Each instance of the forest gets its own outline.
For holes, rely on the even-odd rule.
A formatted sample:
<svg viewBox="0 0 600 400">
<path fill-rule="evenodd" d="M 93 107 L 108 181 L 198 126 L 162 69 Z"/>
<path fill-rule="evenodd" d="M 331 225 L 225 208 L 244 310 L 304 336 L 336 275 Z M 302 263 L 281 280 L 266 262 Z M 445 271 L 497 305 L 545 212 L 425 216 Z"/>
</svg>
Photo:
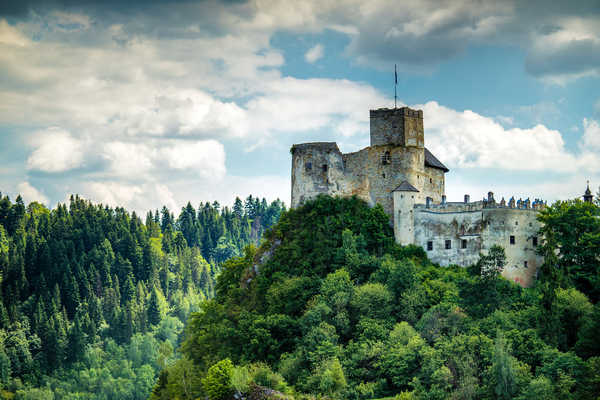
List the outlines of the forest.
<svg viewBox="0 0 600 400">
<path fill-rule="evenodd" d="M 506 260 L 503 248 L 495 246 L 470 268 L 440 267 L 431 263 L 421 247 L 395 245 L 387 215 L 380 206 L 370 208 L 358 198 L 334 198 L 323 196 L 283 213 L 278 223 L 266 232 L 261 246 L 247 246 L 242 255 L 225 261 L 216 279 L 215 296 L 200 303 L 199 310 L 190 313 L 180 348 L 181 357 L 164 367 L 151 393 L 150 400 L 182 399 L 430 399 L 598 399 L 600 392 L 600 273 L 600 206 L 575 200 L 557 202 L 538 214 L 543 226 L 538 251 L 546 257 L 533 288 L 522 288 L 500 276 Z"/>
<path fill-rule="evenodd" d="M 241 255 L 246 245 L 258 243 L 263 233 L 278 220 L 285 207 L 280 200 L 272 202 L 250 196 L 243 202 L 238 197 L 232 207 L 223 207 L 217 202 L 200 204 L 196 210 L 189 202 L 176 217 L 167 207 L 147 213 L 144 221 L 134 212 L 93 203 L 73 195 L 67 204 L 59 204 L 51 210 L 36 202 L 25 205 L 20 196 L 13 201 L 0 194 L 0 399 L 78 399 L 105 400 L 112 399 L 139 400 L 148 398 L 160 372 L 178 360 L 181 334 L 189 313 L 200 310 L 202 302 L 214 296 L 215 280 L 223 262 L 231 257 Z"/>
</svg>

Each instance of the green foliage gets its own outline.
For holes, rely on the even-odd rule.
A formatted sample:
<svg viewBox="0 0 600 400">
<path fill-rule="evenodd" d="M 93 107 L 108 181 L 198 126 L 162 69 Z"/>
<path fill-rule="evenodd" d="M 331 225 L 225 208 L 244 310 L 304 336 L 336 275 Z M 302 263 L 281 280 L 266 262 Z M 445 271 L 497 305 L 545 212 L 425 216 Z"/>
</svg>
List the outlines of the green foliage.
<svg viewBox="0 0 600 400">
<path fill-rule="evenodd" d="M 0 389 L 4 390 L 3 397 L 30 398 L 46 398 L 48 392 L 56 399 L 146 399 L 161 369 L 170 368 L 172 385 L 190 393 L 196 374 L 189 359 L 176 363 L 179 354 L 172 351 L 178 347 L 183 326 L 189 314 L 199 310 L 202 302 L 214 295 L 215 278 L 227 258 L 240 253 L 247 244 L 259 242 L 263 232 L 276 222 L 285 208 L 279 200 L 270 204 L 253 198 L 250 208 L 252 219 L 247 212 L 235 213 L 217 203 L 203 203 L 196 209 L 188 203 L 177 218 L 166 208 L 147 213 L 144 224 L 138 216 L 123 209 L 93 204 L 76 196 L 51 210 L 38 203 L 24 204 L 19 196 L 13 204 L 8 197 L 0 195 Z M 88 364 L 92 360 L 103 360 L 103 364 Z"/>
<path fill-rule="evenodd" d="M 600 206 L 577 200 L 573 201 L 559 201 L 541 212 L 538 218 L 543 224 L 542 232 L 544 239 L 545 254 L 551 251 L 558 255 L 553 267 L 560 271 L 559 278 L 559 283 L 565 280 L 566 284 L 573 284 L 576 289 L 587 294 L 594 303 L 600 299 L 600 280 L 597 273 L 600 260 Z M 556 280 L 556 272 L 545 270 L 541 275 L 542 281 Z"/>
<path fill-rule="evenodd" d="M 227 359 L 220 361 L 209 368 L 202 382 L 203 387 L 210 400 L 225 400 L 230 396 L 233 390 L 232 378 L 234 367 L 230 359 Z"/>
<path fill-rule="evenodd" d="M 593 399 L 600 382 L 595 334 L 598 330 L 598 308 L 589 301 L 586 293 L 568 285 L 568 281 L 543 279 L 535 288 L 524 289 L 502 278 L 500 273 L 506 261 L 503 248 L 494 247 L 468 270 L 455 267 L 442 268 L 431 265 L 420 248 L 394 246 L 387 218 L 378 207 L 370 208 L 357 199 L 336 199 L 321 196 L 303 206 L 285 213 L 259 248 L 248 247 L 243 255 L 224 263 L 216 285 L 216 299 L 204 302 L 189 320 L 181 351 L 197 372 L 196 379 L 206 379 L 209 368 L 220 360 L 229 359 L 236 365 L 226 386 L 249 396 L 264 386 L 301 399 L 300 391 L 317 397 L 353 399 L 392 398 L 434 399 L 559 398 Z M 154 399 L 200 396 L 200 391 L 186 393 L 181 384 L 171 386 L 172 366 L 155 387 Z M 542 270 L 546 277 L 559 270 L 560 259 L 549 256 Z M 555 239 L 549 235 L 540 250 L 557 254 L 549 244 Z M 586 361 L 574 354 L 573 350 L 590 359 Z"/>
</svg>

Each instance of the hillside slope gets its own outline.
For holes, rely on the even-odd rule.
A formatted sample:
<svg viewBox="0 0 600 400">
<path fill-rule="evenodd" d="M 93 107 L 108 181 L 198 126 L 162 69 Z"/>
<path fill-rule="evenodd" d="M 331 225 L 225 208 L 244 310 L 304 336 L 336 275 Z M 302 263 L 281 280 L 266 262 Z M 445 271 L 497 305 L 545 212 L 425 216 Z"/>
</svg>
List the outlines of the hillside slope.
<svg viewBox="0 0 600 400">
<path fill-rule="evenodd" d="M 181 350 L 184 358 L 163 371 L 150 399 L 194 399 L 207 395 L 210 399 L 253 398 L 253 389 L 267 386 L 293 398 L 321 397 L 347 399 L 366 399 L 394 396 L 404 399 L 457 399 L 562 398 L 595 399 L 600 390 L 599 360 L 597 351 L 577 346 L 588 337 L 600 313 L 581 292 L 568 285 L 553 286 L 550 304 L 557 325 L 547 325 L 547 280 L 534 289 L 523 289 L 499 276 L 504 250 L 497 248 L 472 268 L 441 268 L 430 263 L 421 248 L 395 246 L 387 216 L 380 207 L 371 208 L 356 198 L 332 198 L 324 196 L 283 214 L 279 222 L 266 235 L 267 241 L 259 248 L 247 248 L 244 256 L 226 262 L 217 280 L 215 299 L 204 302 L 200 311 L 190 316 Z"/>
</svg>

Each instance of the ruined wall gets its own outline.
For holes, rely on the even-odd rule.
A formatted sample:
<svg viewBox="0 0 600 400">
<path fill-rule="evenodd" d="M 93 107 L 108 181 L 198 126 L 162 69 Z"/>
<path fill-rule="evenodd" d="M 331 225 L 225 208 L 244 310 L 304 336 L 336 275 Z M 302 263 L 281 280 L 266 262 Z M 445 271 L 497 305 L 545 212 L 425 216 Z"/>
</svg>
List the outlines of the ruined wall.
<svg viewBox="0 0 600 400">
<path fill-rule="evenodd" d="M 522 209 L 503 207 L 484 207 L 484 203 L 480 201 L 471 203 L 448 203 L 444 205 L 436 204 L 428 208 L 424 205 L 416 205 L 414 226 L 415 238 L 414 243 L 423 247 L 432 261 L 444 265 L 457 264 L 465 267 L 478 262 L 480 252 L 484 254 L 494 245 L 499 245 L 505 249 L 507 263 L 502 273 L 504 277 L 526 287 L 534 282 L 537 270 L 544 259 L 535 253 L 534 238 L 538 239 L 538 233 L 541 226 L 536 217 L 537 211 L 533 209 Z M 450 249 L 446 248 L 446 240 L 450 240 Z M 432 248 L 428 250 L 428 242 L 432 242 Z M 463 240 L 466 240 L 466 248 L 463 248 Z M 513 236 L 514 242 L 510 243 Z"/>
<path fill-rule="evenodd" d="M 415 209 L 415 244 L 422 246 L 431 260 L 441 265 L 457 264 L 463 266 L 467 266 L 477 262 L 482 245 L 481 235 L 484 225 L 482 210 L 440 210 L 428 209 L 418 205 Z M 450 249 L 446 248 L 446 240 L 450 240 Z M 462 248 L 463 240 L 466 240 L 466 248 Z M 428 250 L 428 242 L 431 242 L 432 248 Z"/>
<path fill-rule="evenodd" d="M 370 205 L 381 204 L 390 217 L 393 213 L 392 191 L 404 181 L 408 181 L 420 191 L 416 195 L 416 203 L 424 203 L 427 196 L 439 202 L 444 191 L 444 174 L 442 170 L 424 166 L 424 148 L 386 145 L 369 147 L 353 153 L 342 154 L 334 143 L 307 143 L 292 146 L 292 207 L 296 207 L 305 201 L 321 193 L 346 196 L 356 195 Z"/>
<path fill-rule="evenodd" d="M 537 270 L 543 262 L 543 257 L 537 255 L 534 243 L 535 237 L 539 241 L 538 234 L 541 224 L 536 218 L 538 211 L 531 209 L 502 208 L 487 208 L 482 211 L 487 228 L 482 232 L 482 250 L 485 254 L 493 245 L 499 245 L 505 249 L 507 264 L 503 271 L 502 275 L 508 279 L 527 287 L 533 283 L 536 277 Z M 514 244 L 511 244 L 510 236 L 514 236 Z"/>
<path fill-rule="evenodd" d="M 307 143 L 293 146 L 291 150 L 292 154 L 292 191 L 291 195 L 292 207 L 297 207 L 306 200 L 315 197 L 319 194 L 340 195 L 344 195 L 348 192 L 347 183 L 344 174 L 344 167 L 341 153 L 335 143 L 320 142 L 318 143 Z"/>
</svg>

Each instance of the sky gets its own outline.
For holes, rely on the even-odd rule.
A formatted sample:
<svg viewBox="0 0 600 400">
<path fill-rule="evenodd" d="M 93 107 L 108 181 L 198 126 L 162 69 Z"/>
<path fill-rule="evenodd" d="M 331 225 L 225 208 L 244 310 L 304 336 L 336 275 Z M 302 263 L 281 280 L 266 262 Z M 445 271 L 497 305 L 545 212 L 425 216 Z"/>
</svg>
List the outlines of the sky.
<svg viewBox="0 0 600 400">
<path fill-rule="evenodd" d="M 312 141 L 336 141 L 344 153 L 369 146 L 369 110 L 394 105 L 394 63 L 398 69 L 398 104 L 424 110 L 425 144 L 451 171 L 445 176 L 448 201 L 460 201 L 467 192 L 475 200 L 493 190 L 497 197 L 568 199 L 583 195 L 587 179 L 595 193 L 600 185 L 600 3 L 596 1 L 379 0 L 129 1 L 19 1 L 0 2 L 0 192 L 14 199 L 19 192 L 27 202 L 40 201 L 51 208 L 74 193 L 93 201 L 143 212 L 166 206 L 175 211 L 186 204 L 216 200 L 230 206 L 236 197 L 257 196 L 290 202 L 291 144 Z"/>
</svg>

